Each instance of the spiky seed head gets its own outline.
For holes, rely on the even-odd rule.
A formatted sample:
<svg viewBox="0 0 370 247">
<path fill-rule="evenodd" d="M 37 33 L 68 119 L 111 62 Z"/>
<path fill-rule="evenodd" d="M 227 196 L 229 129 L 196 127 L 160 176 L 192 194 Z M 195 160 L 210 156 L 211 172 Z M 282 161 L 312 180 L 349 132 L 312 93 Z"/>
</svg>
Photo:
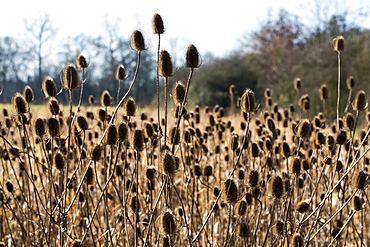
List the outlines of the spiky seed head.
<svg viewBox="0 0 370 247">
<path fill-rule="evenodd" d="M 354 130 L 355 120 L 352 114 L 353 113 L 347 112 L 344 116 L 342 120 L 343 124 L 344 127 L 348 130 L 352 131 Z"/>
<path fill-rule="evenodd" d="M 131 48 L 135 51 L 140 52 L 144 50 L 145 50 L 145 42 L 144 38 L 142 34 L 139 30 L 136 30 L 132 33 L 131 38 Z"/>
<path fill-rule="evenodd" d="M 9 193 L 13 193 L 14 189 L 14 186 L 13 185 L 9 180 L 6 184 L 6 188 Z"/>
<path fill-rule="evenodd" d="M 112 98 L 109 92 L 110 91 L 104 90 L 101 95 L 100 99 L 100 103 L 102 107 L 108 107 L 112 104 L 112 100 L 111 100 Z"/>
<path fill-rule="evenodd" d="M 119 124 L 118 131 L 118 141 L 121 142 L 125 141 L 127 137 L 128 133 L 128 128 L 126 123 L 124 122 L 123 122 Z"/>
<path fill-rule="evenodd" d="M 151 123 L 147 121 L 144 124 L 144 129 L 145 135 L 149 138 L 153 138 L 154 136 L 154 129 L 152 123 Z"/>
<path fill-rule="evenodd" d="M 81 115 L 77 117 L 77 123 L 79 128 L 83 131 L 84 131 L 88 130 L 89 126 L 88 127 L 88 123 L 86 119 L 83 115 Z"/>
<path fill-rule="evenodd" d="M 97 161 L 101 158 L 102 150 L 103 150 L 102 146 L 98 144 L 99 145 L 95 145 L 91 152 L 91 160 L 96 161 Z"/>
<path fill-rule="evenodd" d="M 239 216 L 242 216 L 246 214 L 247 208 L 247 202 L 245 200 L 241 200 L 238 207 L 238 212 Z"/>
<path fill-rule="evenodd" d="M 294 83 L 294 89 L 298 91 L 300 90 L 301 86 L 301 79 L 299 78 L 297 78 L 295 79 L 293 85 Z"/>
<path fill-rule="evenodd" d="M 92 185 L 94 180 L 94 172 L 91 166 L 89 166 L 86 173 L 86 179 L 85 177 L 87 185 Z"/>
<path fill-rule="evenodd" d="M 319 92 L 320 96 L 320 98 L 323 102 L 324 101 L 328 99 L 328 90 L 325 84 L 321 85 Z"/>
<path fill-rule="evenodd" d="M 353 110 L 356 111 L 362 111 L 366 109 L 367 107 L 367 98 L 364 90 L 360 90 L 356 95 L 353 102 Z"/>
<path fill-rule="evenodd" d="M 51 137 L 57 137 L 59 135 L 60 129 L 59 121 L 55 118 L 52 117 L 47 120 L 47 125 L 48 131 Z"/>
<path fill-rule="evenodd" d="M 173 97 L 175 104 L 182 103 L 184 102 L 185 96 L 185 87 L 181 81 L 177 81 L 173 88 Z"/>
<path fill-rule="evenodd" d="M 126 72 L 125 68 L 123 64 L 119 64 L 117 67 L 115 76 L 116 78 L 116 80 L 120 81 L 124 81 L 122 80 L 126 79 Z"/>
<path fill-rule="evenodd" d="M 292 160 L 290 167 L 290 171 L 297 176 L 299 176 L 301 169 L 301 162 L 300 158 L 296 157 Z"/>
<path fill-rule="evenodd" d="M 99 108 L 98 114 L 99 120 L 103 122 L 103 121 L 107 120 L 107 114 L 105 110 L 106 109 L 101 108 L 100 110 Z"/>
<path fill-rule="evenodd" d="M 352 89 L 354 88 L 355 84 L 354 77 L 353 76 L 349 76 L 347 79 L 347 88 L 351 90 Z"/>
<path fill-rule="evenodd" d="M 362 190 L 367 186 L 368 182 L 368 174 L 363 171 L 359 171 L 355 176 L 353 182 L 353 184 L 357 189 Z"/>
<path fill-rule="evenodd" d="M 298 211 L 300 213 L 304 213 L 308 211 L 310 205 L 309 204 L 307 201 L 301 201 L 296 205 L 295 210 Z"/>
<path fill-rule="evenodd" d="M 170 212 L 167 212 L 163 214 L 162 219 L 162 228 L 165 234 L 170 235 L 170 236 L 174 234 L 176 230 L 176 224 L 175 220 L 173 216 Z"/>
<path fill-rule="evenodd" d="M 146 176 L 148 180 L 154 180 L 156 171 L 154 167 L 149 167 L 146 171 Z"/>
<path fill-rule="evenodd" d="M 285 141 L 282 143 L 282 147 L 281 151 L 284 157 L 287 158 L 291 155 L 290 147 L 288 143 Z"/>
<path fill-rule="evenodd" d="M 162 50 L 159 57 L 158 68 L 159 76 L 164 77 L 171 77 L 173 74 L 173 67 L 170 54 L 165 50 Z"/>
<path fill-rule="evenodd" d="M 25 99 L 22 94 L 18 93 L 16 93 L 13 97 L 12 101 L 13 103 L 13 107 L 16 113 L 21 115 L 27 113 L 29 111 L 29 107 L 26 100 Z"/>
<path fill-rule="evenodd" d="M 65 160 L 63 155 L 59 152 L 57 152 L 56 154 L 55 152 L 54 159 L 54 163 L 57 169 L 61 171 L 62 171 L 65 166 Z"/>
<path fill-rule="evenodd" d="M 344 50 L 344 40 L 343 36 L 339 36 L 337 37 L 333 40 L 334 42 L 334 51 L 341 52 Z"/>
<path fill-rule="evenodd" d="M 259 180 L 259 171 L 255 170 L 250 170 L 248 173 L 247 180 L 247 184 L 248 182 L 249 186 L 254 187 L 258 186 Z"/>
<path fill-rule="evenodd" d="M 125 102 L 124 107 L 124 111 L 127 117 L 128 116 L 134 116 L 136 111 L 136 104 L 135 100 L 131 97 L 129 97 Z"/>
<path fill-rule="evenodd" d="M 353 199 L 353 205 L 355 210 L 357 211 L 361 211 L 363 208 L 363 201 L 359 196 L 355 196 Z"/>
<path fill-rule="evenodd" d="M 241 223 L 237 225 L 237 230 L 236 228 L 237 234 L 240 238 L 246 238 L 250 237 L 251 233 L 250 228 L 247 222 L 241 222 Z"/>
<path fill-rule="evenodd" d="M 153 33 L 156 34 L 163 34 L 164 32 L 164 26 L 163 21 L 161 17 L 157 12 L 156 14 L 154 14 L 152 21 L 152 25 Z"/>
<path fill-rule="evenodd" d="M 344 145 L 347 141 L 347 132 L 345 130 L 341 129 L 341 130 L 337 132 L 337 136 L 336 141 L 339 145 Z"/>
<path fill-rule="evenodd" d="M 162 153 L 161 165 L 163 169 L 163 171 L 167 174 L 173 174 L 175 171 L 176 167 L 175 160 L 173 154 L 167 151 L 163 154 Z"/>
<path fill-rule="evenodd" d="M 311 124 L 309 120 L 310 119 L 302 119 L 299 123 L 296 133 L 297 136 L 304 139 L 309 137 L 311 133 Z"/>
<path fill-rule="evenodd" d="M 248 88 L 242 96 L 240 104 L 241 110 L 245 113 L 247 113 L 254 112 L 256 108 L 256 104 L 254 92 L 251 90 L 249 89 Z"/>
<path fill-rule="evenodd" d="M 57 91 L 55 83 L 53 79 L 49 76 L 48 76 L 44 78 L 42 82 L 42 91 L 43 91 L 46 98 L 55 97 L 57 93 Z"/>
<path fill-rule="evenodd" d="M 267 98 L 271 98 L 271 89 L 270 88 L 266 88 L 264 92 L 264 97 Z"/>
<path fill-rule="evenodd" d="M 55 115 L 53 116 L 58 115 L 59 115 L 60 111 L 59 104 L 58 100 L 55 98 L 50 98 L 48 102 L 47 103 L 47 108 L 50 114 Z"/>
<path fill-rule="evenodd" d="M 118 136 L 117 129 L 115 124 L 113 124 L 108 127 L 107 136 L 107 145 L 115 145 L 117 142 Z"/>
<path fill-rule="evenodd" d="M 301 234 L 299 233 L 295 233 L 292 237 L 290 243 L 291 246 L 294 247 L 303 247 L 304 245 L 304 240 Z"/>
<path fill-rule="evenodd" d="M 271 196 L 278 199 L 282 198 L 282 197 L 284 193 L 284 184 L 282 179 L 281 176 L 277 175 L 270 179 L 270 188 L 269 186 Z"/>
<path fill-rule="evenodd" d="M 88 101 L 90 105 L 94 105 L 95 103 L 95 99 L 93 95 L 89 95 L 88 100 Z"/>
<path fill-rule="evenodd" d="M 230 148 L 233 152 L 234 151 L 239 147 L 239 138 L 238 134 L 234 133 L 232 133 L 230 141 Z"/>
<path fill-rule="evenodd" d="M 135 129 L 132 134 L 131 141 L 132 146 L 135 150 L 139 151 L 143 150 L 144 146 L 144 135 L 142 130 L 140 129 Z"/>
<path fill-rule="evenodd" d="M 197 48 L 192 44 L 190 45 L 189 45 L 187 50 L 186 57 L 186 67 L 189 68 L 199 68 L 200 66 L 199 58 L 199 54 Z"/>
<path fill-rule="evenodd" d="M 131 197 L 130 207 L 133 213 L 134 211 L 135 213 L 140 211 L 140 203 L 136 194 L 135 196 Z"/>
<path fill-rule="evenodd" d="M 170 130 L 168 135 L 169 141 L 171 144 L 176 145 L 180 143 L 180 135 L 179 128 L 178 128 L 175 126 L 173 126 Z"/>
<path fill-rule="evenodd" d="M 275 132 L 276 128 L 276 126 L 274 121 L 269 115 L 266 119 L 266 124 L 268 128 L 271 132 Z"/>
<path fill-rule="evenodd" d="M 273 231 L 275 235 L 280 236 L 282 236 L 284 233 L 285 227 L 285 223 L 283 221 L 279 220 L 277 220 L 273 227 Z"/>
<path fill-rule="evenodd" d="M 78 88 L 79 81 L 78 77 L 78 73 L 76 67 L 73 63 L 67 63 L 65 67 L 64 66 L 63 77 L 63 86 L 64 88 L 69 90 L 73 90 Z"/>
<path fill-rule="evenodd" d="M 231 179 L 227 179 L 225 183 L 225 187 L 226 199 L 228 203 L 236 203 L 238 200 L 238 189 L 236 183 Z"/>
<path fill-rule="evenodd" d="M 36 135 L 40 136 L 41 137 L 46 133 L 45 128 L 45 124 L 43 119 L 39 118 L 37 118 L 34 125 L 35 125 L 35 131 Z"/>
<path fill-rule="evenodd" d="M 308 94 L 304 94 L 304 96 L 303 94 L 299 100 L 299 105 L 303 110 L 308 111 L 310 108 L 310 99 Z"/>
<path fill-rule="evenodd" d="M 78 69 L 84 69 L 88 68 L 89 65 L 88 64 L 85 57 L 81 54 L 78 54 L 76 58 L 76 64 Z"/>
<path fill-rule="evenodd" d="M 235 86 L 234 84 L 233 84 L 229 86 L 229 93 L 230 95 L 234 95 L 236 91 Z"/>
<path fill-rule="evenodd" d="M 27 103 L 31 103 L 34 99 L 34 95 L 33 91 L 31 87 L 27 85 L 26 87 L 25 85 L 23 92 L 23 96 Z"/>
</svg>

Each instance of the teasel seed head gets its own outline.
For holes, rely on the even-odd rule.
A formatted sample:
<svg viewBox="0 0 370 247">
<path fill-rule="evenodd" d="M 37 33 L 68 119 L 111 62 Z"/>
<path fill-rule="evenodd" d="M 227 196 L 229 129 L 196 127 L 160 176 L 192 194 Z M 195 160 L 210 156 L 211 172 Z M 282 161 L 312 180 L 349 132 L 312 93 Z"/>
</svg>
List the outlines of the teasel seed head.
<svg viewBox="0 0 370 247">
<path fill-rule="evenodd" d="M 177 81 L 173 88 L 173 97 L 175 104 L 182 103 L 184 102 L 185 96 L 185 87 L 181 81 Z"/>
<path fill-rule="evenodd" d="M 79 81 L 78 74 L 76 67 L 73 63 L 67 63 L 65 67 L 64 66 L 63 77 L 63 86 L 64 88 L 69 90 L 73 90 L 78 88 Z"/>
<path fill-rule="evenodd" d="M 238 215 L 241 216 L 245 215 L 247 210 L 247 202 L 245 200 L 241 200 L 238 207 Z"/>
<path fill-rule="evenodd" d="M 238 189 L 236 183 L 231 179 L 227 179 L 225 183 L 225 189 L 226 199 L 228 203 L 235 203 L 237 202 L 239 198 L 238 197 Z"/>
<path fill-rule="evenodd" d="M 89 65 L 88 64 L 85 57 L 81 54 L 78 54 L 76 58 L 76 64 L 78 69 L 84 69 L 88 68 Z"/>
<path fill-rule="evenodd" d="M 153 17 L 152 21 L 152 25 L 153 33 L 156 34 L 163 34 L 164 32 L 164 26 L 163 21 L 161 17 L 157 12 Z"/>
<path fill-rule="evenodd" d="M 306 201 L 301 201 L 296 205 L 295 210 L 298 211 L 299 213 L 303 213 L 307 212 L 310 206 L 308 202 Z"/>
<path fill-rule="evenodd" d="M 140 151 L 142 151 L 144 147 L 144 135 L 142 130 L 140 129 L 135 129 L 132 134 L 131 139 L 132 146 L 135 150 Z"/>
<path fill-rule="evenodd" d="M 285 223 L 283 221 L 279 220 L 277 220 L 273 227 L 273 231 L 276 236 L 282 236 L 284 233 L 285 227 Z"/>
<path fill-rule="evenodd" d="M 304 96 L 303 94 L 299 100 L 299 105 L 303 110 L 308 111 L 310 108 L 310 99 L 308 94 L 304 94 Z"/>
<path fill-rule="evenodd" d="M 33 91 L 31 87 L 27 85 L 27 87 L 26 85 L 23 91 L 23 96 L 27 103 L 31 103 L 34 99 L 34 95 Z"/>
<path fill-rule="evenodd" d="M 340 145 L 344 145 L 347 141 L 347 134 L 345 130 L 342 129 L 338 131 L 337 134 L 336 142 Z"/>
<path fill-rule="evenodd" d="M 47 103 L 47 108 L 50 114 L 55 115 L 53 116 L 58 115 L 59 115 L 60 111 L 59 104 L 58 100 L 55 98 L 50 98 L 48 102 Z"/>
<path fill-rule="evenodd" d="M 91 166 L 89 166 L 86 173 L 86 181 L 87 185 L 92 185 L 94 180 L 94 172 Z"/>
<path fill-rule="evenodd" d="M 301 86 L 301 79 L 299 78 L 297 78 L 295 79 L 293 85 L 294 83 L 294 89 L 298 91 L 300 90 Z"/>
<path fill-rule="evenodd" d="M 176 223 L 174 217 L 170 212 L 167 212 L 163 214 L 162 219 L 162 227 L 163 231 L 165 234 L 170 236 L 174 234 L 176 230 Z"/>
<path fill-rule="evenodd" d="M 238 134 L 234 133 L 232 133 L 230 141 L 230 148 L 233 152 L 234 151 L 239 147 L 239 138 Z"/>
<path fill-rule="evenodd" d="M 13 193 L 14 189 L 14 186 L 13 185 L 9 180 L 6 184 L 6 188 L 9 193 Z"/>
<path fill-rule="evenodd" d="M 366 187 L 368 183 L 368 174 L 363 171 L 359 171 L 355 176 L 353 181 L 353 185 L 358 189 L 360 190 L 364 190 Z"/>
<path fill-rule="evenodd" d="M 256 110 L 256 105 L 255 96 L 253 91 L 249 89 L 248 88 L 242 96 L 240 104 L 241 109 L 244 113 L 248 113 L 253 112 Z"/>
<path fill-rule="evenodd" d="M 176 169 L 176 163 L 173 154 L 168 151 L 166 151 L 162 154 L 161 165 L 162 167 L 164 172 L 167 174 L 174 174 L 174 173 Z"/>
<path fill-rule="evenodd" d="M 118 141 L 121 142 L 125 141 L 127 137 L 128 133 L 128 128 L 126 123 L 124 122 L 123 122 L 119 124 L 118 129 Z"/>
<path fill-rule="evenodd" d="M 20 93 L 16 93 L 13 97 L 12 101 L 13 103 L 13 107 L 16 113 L 20 115 L 22 115 L 28 112 L 29 112 L 29 107 L 27 102 L 24 97 Z"/>
<path fill-rule="evenodd" d="M 294 233 L 292 237 L 290 242 L 290 246 L 295 247 L 300 247 L 304 246 L 304 240 L 301 234 L 299 233 Z"/>
<path fill-rule="evenodd" d="M 154 167 L 149 167 L 146 171 L 146 176 L 148 180 L 154 180 L 156 171 Z"/>
<path fill-rule="evenodd" d="M 247 238 L 251 236 L 251 231 L 249 226 L 247 222 L 242 222 L 238 224 L 237 227 L 236 232 L 237 230 L 237 235 L 241 238 Z"/>
<path fill-rule="evenodd" d="M 115 145 L 117 143 L 118 135 L 116 125 L 113 124 L 108 127 L 107 136 L 107 145 Z"/>
<path fill-rule="evenodd" d="M 134 116 L 136 111 L 136 104 L 135 100 L 131 97 L 129 97 L 125 102 L 124 107 L 124 111 L 127 117 L 128 116 Z"/>
<path fill-rule="evenodd" d="M 328 90 L 325 84 L 321 85 L 319 92 L 320 96 L 320 98 L 323 102 L 324 101 L 328 99 Z"/>
<path fill-rule="evenodd" d="M 296 133 L 297 136 L 301 138 L 305 139 L 309 137 L 311 133 L 311 124 L 309 120 L 307 119 L 301 119 L 301 121 L 299 123 Z"/>
<path fill-rule="evenodd" d="M 354 130 L 355 120 L 352 113 L 348 112 L 344 115 L 344 116 L 342 120 L 344 127 L 348 130 L 352 131 Z"/>
<path fill-rule="evenodd" d="M 236 91 L 235 86 L 234 84 L 233 84 L 229 86 L 229 93 L 230 95 L 234 95 Z"/>
<path fill-rule="evenodd" d="M 130 207 L 133 213 L 134 212 L 136 213 L 140 211 L 140 203 L 138 199 L 137 195 L 131 197 Z"/>
<path fill-rule="evenodd" d="M 176 145 L 180 143 L 180 135 L 179 128 L 178 128 L 175 126 L 173 126 L 170 130 L 168 135 L 169 141 L 171 144 Z"/>
<path fill-rule="evenodd" d="M 57 169 L 61 171 L 64 169 L 65 165 L 65 160 L 63 155 L 59 152 L 57 152 L 56 154 L 55 152 L 54 159 L 54 163 Z"/>
<path fill-rule="evenodd" d="M 165 50 L 162 50 L 159 56 L 158 67 L 158 75 L 164 77 L 170 77 L 173 75 L 173 71 L 171 57 L 169 53 Z"/>
<path fill-rule="evenodd" d="M 171 241 L 169 236 L 164 236 L 162 240 L 162 247 L 171 247 Z"/>
<path fill-rule="evenodd" d="M 37 136 L 41 137 L 46 133 L 45 128 L 45 124 L 43 119 L 39 118 L 37 118 L 35 122 L 35 132 Z"/>
<path fill-rule="evenodd" d="M 357 211 L 361 211 L 363 208 L 363 203 L 364 203 L 362 199 L 358 196 L 355 196 L 353 199 L 353 205 L 355 210 Z"/>
<path fill-rule="evenodd" d="M 213 175 L 213 167 L 211 165 L 207 165 L 204 169 L 204 173 L 203 171 L 204 176 L 207 176 L 208 177 Z"/>
<path fill-rule="evenodd" d="M 109 107 L 112 103 L 112 98 L 109 92 L 110 91 L 104 90 L 101 95 L 100 99 L 100 103 L 102 107 Z"/>
<path fill-rule="evenodd" d="M 89 126 L 88 127 L 88 123 L 86 119 L 83 115 L 81 115 L 77 117 L 77 123 L 79 128 L 83 131 L 84 131 L 88 130 Z"/>
<path fill-rule="evenodd" d="M 269 183 L 270 181 L 270 188 L 269 186 L 271 196 L 278 199 L 282 198 L 282 197 L 284 193 L 284 184 L 282 179 L 281 176 L 277 175 L 273 177 L 271 177 Z"/>
<path fill-rule="evenodd" d="M 117 67 L 115 76 L 116 80 L 121 81 L 125 80 L 126 78 L 127 77 L 125 68 L 123 64 L 119 64 Z"/>
<path fill-rule="evenodd" d="M 146 49 L 145 46 L 145 42 L 144 38 L 142 34 L 139 30 L 135 30 L 132 34 L 131 39 L 131 48 L 136 51 L 139 52 L 140 52 Z"/>
<path fill-rule="evenodd" d="M 354 77 L 353 76 L 349 76 L 347 79 L 347 88 L 351 90 L 352 89 L 354 88 L 355 84 Z"/>
<path fill-rule="evenodd" d="M 364 90 L 360 90 L 356 95 L 353 102 L 353 110 L 356 111 L 362 111 L 366 109 L 367 107 L 367 98 Z"/>
<path fill-rule="evenodd" d="M 47 120 L 47 123 L 48 131 L 51 137 L 57 137 L 59 135 L 60 129 L 59 121 L 55 118 L 52 117 Z"/>
<path fill-rule="evenodd" d="M 154 136 L 154 129 L 152 123 L 151 123 L 147 121 L 145 122 L 144 123 L 144 130 L 145 134 L 147 137 L 152 139 Z"/>
<path fill-rule="evenodd" d="M 250 187 L 254 187 L 258 186 L 259 182 L 259 171 L 255 170 L 251 170 L 248 172 L 247 181 L 247 182 Z"/>
<path fill-rule="evenodd" d="M 333 40 L 334 42 L 334 51 L 341 52 L 344 50 L 344 40 L 343 36 L 339 36 L 337 37 Z"/>
<path fill-rule="evenodd" d="M 290 167 L 290 171 L 297 176 L 299 176 L 301 169 L 301 161 L 299 157 L 294 157 L 292 161 Z"/>
<path fill-rule="evenodd" d="M 49 76 L 48 76 L 44 78 L 42 82 L 42 91 L 43 91 L 46 98 L 55 97 L 57 95 L 57 91 L 55 83 L 53 79 Z"/>
<path fill-rule="evenodd" d="M 199 68 L 200 66 L 199 58 L 199 54 L 197 48 L 192 44 L 190 45 L 189 45 L 187 50 L 186 57 L 186 67 L 189 68 Z"/>
<path fill-rule="evenodd" d="M 91 152 L 91 160 L 95 161 L 99 161 L 100 157 L 101 159 L 101 153 L 102 155 L 103 148 L 102 146 L 98 144 L 99 145 L 95 145 Z"/>
<path fill-rule="evenodd" d="M 264 96 L 267 100 L 267 98 L 271 98 L 272 94 L 271 96 L 271 89 L 270 88 L 266 88 L 264 92 Z"/>
</svg>

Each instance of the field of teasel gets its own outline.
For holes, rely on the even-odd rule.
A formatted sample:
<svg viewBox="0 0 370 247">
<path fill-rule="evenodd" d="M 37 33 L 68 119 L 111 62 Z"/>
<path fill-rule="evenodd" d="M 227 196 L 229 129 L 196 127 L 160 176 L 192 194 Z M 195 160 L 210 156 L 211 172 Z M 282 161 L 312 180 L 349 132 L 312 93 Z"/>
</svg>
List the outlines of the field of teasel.
<svg viewBox="0 0 370 247">
<path fill-rule="evenodd" d="M 328 119 L 325 104 L 328 93 L 325 84 L 319 89 L 323 112 L 313 113 L 310 107 L 310 95 L 300 94 L 301 81 L 297 78 L 292 85 L 298 92 L 299 100 L 285 109 L 273 103 L 271 89 L 265 89 L 264 99 L 256 99 L 253 90 L 246 89 L 240 98 L 236 98 L 234 85 L 230 85 L 231 106 L 227 108 L 217 106 L 191 109 L 185 106 L 193 75 L 202 63 L 195 45 L 190 45 L 186 53 L 185 67 L 190 71 L 187 82 L 178 82 L 169 90 L 168 83 L 174 73 L 169 52 L 160 49 L 160 39 L 165 27 L 159 14 L 153 16 L 153 31 L 158 37 L 157 81 L 152 84 L 157 90 L 157 109 L 139 109 L 130 94 L 140 69 L 140 54 L 146 50 L 145 40 L 139 30 L 133 32 L 131 42 L 132 51 L 137 53 L 137 67 L 129 87 L 122 97 L 113 98 L 107 90 L 103 92 L 98 103 L 93 97 L 88 98 L 91 106 L 81 106 L 81 100 L 62 107 L 58 102 L 58 90 L 52 77 L 45 77 L 41 87 L 48 101 L 36 111 L 32 106 L 34 90 L 26 86 L 23 92 L 14 95 L 11 107 L 2 109 L 0 135 L 0 246 L 294 246 L 370 246 L 368 217 L 369 201 L 367 196 L 369 179 L 367 171 L 370 162 L 368 141 L 370 114 L 366 112 L 367 100 L 365 91 L 361 90 L 348 100 L 345 112 L 340 112 L 339 97 L 349 97 L 338 93 L 337 117 L 334 121 Z M 63 90 L 68 91 L 70 100 L 75 93 L 82 96 L 86 70 L 90 69 L 83 55 L 77 55 L 76 64 L 65 64 L 62 75 Z M 340 55 L 344 45 L 343 37 L 339 36 L 333 44 L 338 56 L 338 78 L 340 78 Z M 127 78 L 124 65 L 117 65 L 116 79 L 120 83 Z M 346 85 L 352 90 L 355 81 L 351 76 Z M 168 100 L 174 100 L 174 109 L 168 108 Z M 163 80 L 164 92 L 159 92 L 159 84 Z M 338 79 L 338 92 L 342 83 Z"/>
</svg>

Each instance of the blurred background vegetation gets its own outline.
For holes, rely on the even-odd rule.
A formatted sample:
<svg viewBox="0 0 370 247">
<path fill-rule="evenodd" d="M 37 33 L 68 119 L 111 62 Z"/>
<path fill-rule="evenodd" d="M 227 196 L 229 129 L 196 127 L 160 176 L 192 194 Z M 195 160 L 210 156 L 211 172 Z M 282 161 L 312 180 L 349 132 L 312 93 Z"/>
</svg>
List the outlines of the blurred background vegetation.
<svg viewBox="0 0 370 247">
<path fill-rule="evenodd" d="M 337 53 L 333 51 L 332 42 L 335 37 L 343 35 L 345 42 L 345 50 L 342 54 L 342 99 L 341 108 L 345 108 L 348 92 L 345 82 L 349 76 L 355 76 L 355 92 L 359 89 L 368 90 L 370 50 L 370 31 L 361 27 L 360 23 L 347 21 L 348 13 L 334 15 L 322 20 L 317 15 L 309 27 L 301 23 L 299 17 L 282 10 L 275 14 L 269 14 L 261 23 L 258 29 L 244 34 L 240 37 L 239 44 L 228 56 L 216 57 L 211 53 L 202 54 L 202 65 L 193 76 L 188 105 L 219 105 L 225 107 L 230 106 L 229 85 L 235 85 L 236 96 L 240 96 L 246 88 L 254 89 L 258 101 L 264 106 L 263 92 L 267 87 L 271 89 L 273 102 L 284 108 L 292 103 L 297 104 L 297 93 L 294 89 L 293 82 L 295 78 L 300 78 L 302 83 L 300 94 L 309 93 L 312 107 L 317 112 L 321 107 L 318 90 L 322 84 L 326 84 L 329 91 L 328 111 L 335 110 L 337 79 Z M 123 83 L 121 92 L 125 90 L 131 80 L 136 63 L 136 53 L 130 49 L 130 37 L 122 37 L 118 35 L 119 23 L 106 23 L 106 32 L 100 36 L 89 36 L 82 34 L 75 37 L 67 37 L 60 43 L 56 43 L 54 38 L 57 31 L 54 27 L 49 16 L 45 14 L 32 23 L 25 22 L 27 32 L 16 37 L 0 37 L 0 86 L 3 90 L 0 102 L 9 103 L 14 92 L 23 90 L 24 85 L 29 85 L 35 90 L 35 104 L 41 104 L 44 100 L 41 90 L 42 79 L 46 76 L 51 76 L 60 85 L 60 72 L 66 62 L 74 62 L 76 57 L 80 53 L 86 57 L 90 66 L 87 70 L 87 78 L 84 91 L 84 104 L 87 104 L 88 95 L 92 95 L 98 98 L 103 90 L 107 89 L 112 95 L 116 95 L 118 84 L 114 76 L 117 65 L 123 63 L 129 76 Z M 136 101 L 143 106 L 155 103 L 155 82 L 156 40 L 154 36 L 148 50 L 142 53 L 142 64 L 138 79 L 132 94 Z M 183 65 L 186 51 L 177 49 L 182 40 L 173 40 L 170 54 L 177 69 L 175 75 L 169 80 L 172 85 L 179 80 L 186 82 L 188 71 Z M 68 97 L 60 95 L 59 101 L 63 102 Z"/>
</svg>

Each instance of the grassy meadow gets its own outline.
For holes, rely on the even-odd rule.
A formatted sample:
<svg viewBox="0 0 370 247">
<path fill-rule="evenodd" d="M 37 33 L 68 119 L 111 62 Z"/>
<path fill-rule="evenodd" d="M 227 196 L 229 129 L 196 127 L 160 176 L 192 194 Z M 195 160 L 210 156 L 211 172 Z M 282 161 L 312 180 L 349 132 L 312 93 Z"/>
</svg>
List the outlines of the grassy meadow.
<svg viewBox="0 0 370 247">
<path fill-rule="evenodd" d="M 104 91 L 98 100 L 89 96 L 89 105 L 81 105 L 80 101 L 62 105 L 58 103 L 58 94 L 53 78 L 47 77 L 41 82 L 46 101 L 44 105 L 33 105 L 33 90 L 41 90 L 26 86 L 23 92 L 15 94 L 9 105 L 0 105 L 0 111 L 0 246 L 251 246 L 370 246 L 368 213 L 369 203 L 367 194 L 369 179 L 367 171 L 370 161 L 368 140 L 370 115 L 367 111 L 367 100 L 365 91 L 354 92 L 344 113 L 337 111 L 337 118 L 331 120 L 326 116 L 325 103 L 327 92 L 325 85 L 319 88 L 323 112 L 312 113 L 309 94 L 300 94 L 301 83 L 298 78 L 291 84 L 297 91 L 297 101 L 286 108 L 279 107 L 272 99 L 273 91 L 267 88 L 262 99 L 256 99 L 253 91 L 246 88 L 242 96 L 237 99 L 234 86 L 229 83 L 230 106 L 187 107 L 188 92 L 193 78 L 201 65 L 201 59 L 194 44 L 187 48 L 185 66 L 189 73 L 187 81 L 175 83 L 173 88 L 166 87 L 174 72 L 169 53 L 158 46 L 157 87 L 163 83 L 164 92 L 158 92 L 158 105 L 140 109 L 130 94 L 140 69 L 140 55 L 147 48 L 142 34 L 137 30 L 132 33 L 131 47 L 137 54 L 137 68 L 130 86 L 121 98 Z M 72 99 L 74 94 L 83 94 L 84 72 L 90 68 L 83 55 L 78 55 L 75 62 L 64 65 L 62 76 L 63 87 Z M 332 71 L 340 77 L 340 56 L 343 46 L 343 37 L 337 37 L 333 50 L 338 54 L 338 71 Z M 153 31 L 160 36 L 163 31 L 163 24 L 159 15 L 153 17 Z M 116 80 L 121 83 L 126 77 L 124 65 L 117 65 Z M 352 89 L 354 81 L 349 78 L 346 85 Z"/>
</svg>

